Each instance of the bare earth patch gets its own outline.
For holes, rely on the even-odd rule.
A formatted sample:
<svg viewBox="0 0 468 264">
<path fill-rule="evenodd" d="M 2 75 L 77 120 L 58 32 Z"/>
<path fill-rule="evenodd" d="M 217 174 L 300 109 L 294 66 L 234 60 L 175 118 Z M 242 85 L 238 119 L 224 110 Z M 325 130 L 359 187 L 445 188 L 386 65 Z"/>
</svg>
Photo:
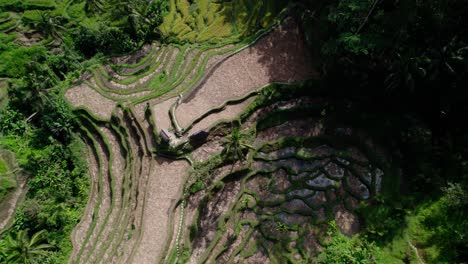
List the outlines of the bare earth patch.
<svg viewBox="0 0 468 264">
<path fill-rule="evenodd" d="M 220 112 L 211 114 L 206 117 L 192 127 L 191 132 L 193 134 L 208 128 L 218 122 L 222 120 L 231 120 L 237 117 L 249 104 L 253 102 L 254 98 L 250 98 L 239 104 L 232 105 L 228 105 Z"/>
<path fill-rule="evenodd" d="M 115 102 L 111 100 L 104 97 L 96 91 L 92 89 L 87 85 L 83 83 L 83 84 L 74 87 L 66 91 L 65 96 L 68 101 L 75 107 L 84 107 L 88 109 L 95 115 L 100 118 L 104 119 L 109 120 L 112 112 L 115 106 Z"/>
<path fill-rule="evenodd" d="M 309 59 L 303 39 L 298 27 L 293 21 L 289 21 L 253 45 L 228 59 L 219 65 L 194 92 L 186 98 L 176 111 L 176 116 L 179 123 L 182 127 L 186 127 L 190 122 L 210 109 L 221 105 L 228 100 L 241 97 L 272 82 L 290 82 L 307 79 L 318 75 L 311 69 Z"/>
<path fill-rule="evenodd" d="M 72 243 L 74 249 L 70 258 L 71 260 L 76 258 L 78 250 L 82 245 L 84 241 L 87 229 L 89 228 L 92 222 L 93 210 L 96 205 L 98 197 L 98 184 L 99 178 L 98 173 L 98 166 L 96 158 L 91 149 L 88 146 L 88 167 L 89 173 L 91 180 L 91 189 L 88 202 L 86 206 L 85 211 L 81 220 L 77 225 L 73 231 L 71 237 Z"/>
<path fill-rule="evenodd" d="M 206 161 L 208 158 L 216 153 L 220 153 L 223 149 L 224 148 L 222 145 L 221 138 L 218 138 L 210 140 L 202 146 L 198 148 L 191 153 L 194 160 L 199 162 Z"/>
<path fill-rule="evenodd" d="M 356 234 L 359 230 L 360 226 L 359 224 L 358 217 L 345 209 L 341 203 L 340 205 L 335 207 L 334 210 L 335 218 L 337 225 L 341 231 L 343 233 L 349 236 Z"/>
<path fill-rule="evenodd" d="M 177 101 L 176 97 L 169 99 L 160 103 L 156 104 L 152 107 L 152 110 L 154 114 L 154 122 L 158 130 L 158 131 L 162 129 L 168 129 L 172 128 L 171 119 L 170 121 L 169 111 L 172 105 Z"/>
<path fill-rule="evenodd" d="M 146 205 L 143 217 L 142 239 L 132 263 L 138 264 L 143 263 L 157 263 L 163 257 L 162 254 L 167 241 L 169 238 L 168 230 L 172 229 L 169 226 L 172 209 L 175 205 L 176 200 L 180 197 L 185 174 L 189 166 L 185 161 L 173 161 L 161 158 L 155 161 L 155 165 L 152 172 L 147 189 L 147 197 Z"/>
</svg>

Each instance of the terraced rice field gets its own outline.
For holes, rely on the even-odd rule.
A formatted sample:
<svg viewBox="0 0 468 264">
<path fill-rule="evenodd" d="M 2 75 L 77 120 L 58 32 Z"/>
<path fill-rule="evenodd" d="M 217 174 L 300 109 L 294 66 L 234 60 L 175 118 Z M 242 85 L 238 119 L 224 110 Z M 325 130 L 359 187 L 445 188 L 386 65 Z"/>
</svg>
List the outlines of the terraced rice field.
<svg viewBox="0 0 468 264">
<path fill-rule="evenodd" d="M 291 18 L 249 44 L 211 45 L 148 45 L 136 54 L 112 59 L 110 65 L 96 66 L 63 94 L 75 109 L 81 123 L 81 134 L 88 147 L 89 174 L 92 179 L 92 189 L 84 216 L 72 234 L 73 250 L 69 263 L 205 263 L 240 263 L 277 262 L 305 260 L 320 247 L 321 227 L 328 219 L 335 218 L 342 231 L 350 235 L 359 229 L 359 222 L 354 211 L 359 202 L 370 198 L 380 190 L 385 168 L 366 144 L 356 146 L 349 131 L 339 140 L 326 132 L 318 118 L 281 119 L 285 114 L 303 110 L 316 103 L 307 100 L 283 100 L 271 105 L 258 104 L 262 89 L 272 83 L 291 84 L 318 76 L 309 66 L 310 58 L 297 25 Z M 251 142 L 253 149 L 242 163 L 219 159 L 225 134 L 232 120 L 242 120 L 241 130 L 255 135 Z M 204 166 L 210 167 L 209 174 L 202 176 L 189 172 Z M 160 135 L 162 128 L 173 138 L 168 145 Z M 162 157 L 178 152 L 185 154 L 178 160 Z M 193 143 L 200 134 L 206 134 L 202 143 Z M 317 107 L 304 113 L 316 114 Z M 206 187 L 196 190 L 197 184 Z"/>
<path fill-rule="evenodd" d="M 192 43 L 213 42 L 235 40 L 247 35 L 254 33 L 258 29 L 271 27 L 275 19 L 285 6 L 285 2 L 270 0 L 256 1 L 258 0 L 238 0 L 228 1 L 206 0 L 189 1 L 187 0 L 170 0 L 169 14 L 165 18 L 163 23 L 160 27 L 161 33 L 168 38 L 174 38 L 180 41 L 187 41 Z"/>
<path fill-rule="evenodd" d="M 218 158 L 222 150 L 218 129 L 214 128 L 210 134 L 210 140 L 192 153 L 196 166 L 202 173 L 193 173 L 188 183 L 190 192 L 185 197 L 185 216 L 176 245 L 166 260 L 170 263 L 183 257 L 182 263 L 311 263 L 311 258 L 317 255 L 327 237 L 327 223 L 334 219 L 341 231 L 348 235 L 356 234 L 361 227 L 356 210 L 361 202 L 369 199 L 381 191 L 385 173 L 388 169 L 381 152 L 363 136 L 349 128 L 327 129 L 323 126 L 321 112 L 324 106 L 322 102 L 306 98 L 284 99 L 272 104 L 265 104 L 243 113 L 241 130 L 248 134 L 255 134 L 255 138 L 250 141 L 253 147 L 245 161 L 230 163 Z M 177 254 L 177 250 L 183 250 L 186 254 Z M 198 188 L 201 183 L 205 188 Z"/>
<path fill-rule="evenodd" d="M 4 12 L 0 13 L 0 32 L 5 33 L 9 33 L 15 30 L 18 24 L 18 19 L 17 15 L 11 12 Z"/>
<path fill-rule="evenodd" d="M 0 194 L 0 215 L 0 234 L 1 234 L 9 229 L 13 223 L 15 211 L 24 198 L 28 188 L 26 184 L 28 176 L 25 172 L 20 169 L 16 161 L 16 158 L 13 152 L 0 148 L 0 181 L 1 185 Z"/>
</svg>

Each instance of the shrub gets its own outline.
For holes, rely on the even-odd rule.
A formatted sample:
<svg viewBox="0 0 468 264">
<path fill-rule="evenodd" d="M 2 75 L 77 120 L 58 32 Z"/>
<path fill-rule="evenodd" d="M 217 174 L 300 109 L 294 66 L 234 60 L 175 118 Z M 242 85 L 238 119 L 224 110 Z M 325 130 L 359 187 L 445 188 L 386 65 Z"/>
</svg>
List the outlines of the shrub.
<svg viewBox="0 0 468 264">
<path fill-rule="evenodd" d="M 333 220 L 329 226 L 328 234 L 332 236 L 330 241 L 326 245 L 324 250 L 318 257 L 318 263 L 350 264 L 361 263 L 359 264 L 372 263 L 377 263 L 377 247 L 373 243 L 369 243 L 365 240 L 355 237 L 349 238 L 338 231 L 336 224 Z"/>
<path fill-rule="evenodd" d="M 114 27 L 109 27 L 101 23 L 96 29 L 93 29 L 85 27 L 80 27 L 72 36 L 75 41 L 75 49 L 82 53 L 85 57 L 91 57 L 98 53 L 102 53 L 107 55 L 124 53 L 132 50 L 137 47 L 137 43 L 132 40 L 128 34 L 124 33 L 121 29 Z"/>
<path fill-rule="evenodd" d="M 0 202 L 1 202 L 11 189 L 16 187 L 16 182 L 13 177 L 12 175 L 6 174 L 9 170 L 9 169 L 5 161 L 0 157 Z"/>
</svg>

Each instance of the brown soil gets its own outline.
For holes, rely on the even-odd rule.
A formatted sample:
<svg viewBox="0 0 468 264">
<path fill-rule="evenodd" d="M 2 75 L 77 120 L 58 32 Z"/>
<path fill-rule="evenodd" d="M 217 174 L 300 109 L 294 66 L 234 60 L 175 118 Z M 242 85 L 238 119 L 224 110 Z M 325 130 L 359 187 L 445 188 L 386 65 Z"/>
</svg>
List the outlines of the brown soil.
<svg viewBox="0 0 468 264">
<path fill-rule="evenodd" d="M 191 134 L 195 134 L 200 131 L 205 130 L 214 125 L 218 122 L 225 120 L 230 120 L 235 119 L 238 115 L 242 113 L 245 108 L 253 102 L 254 98 L 249 98 L 241 103 L 232 105 L 228 105 L 220 112 L 211 114 L 206 117 L 199 122 L 194 125 L 191 129 Z"/>
<path fill-rule="evenodd" d="M 137 81 L 133 83 L 127 85 L 118 83 L 113 81 L 106 81 L 106 85 L 110 88 L 119 89 L 125 89 L 129 90 L 137 88 L 137 86 L 140 86 L 147 83 L 154 77 L 162 72 L 163 70 L 164 65 L 165 61 L 160 64 L 156 70 L 145 76 L 144 76 Z M 168 66 L 167 66 L 166 70 L 170 68 L 176 59 L 177 56 L 179 52 L 179 49 L 175 48 L 170 59 L 166 54 L 165 59 L 165 60 L 169 60 Z"/>
<path fill-rule="evenodd" d="M 169 115 L 169 111 L 172 105 L 177 101 L 177 97 L 176 97 L 169 99 L 160 103 L 156 104 L 152 107 L 154 122 L 158 130 L 158 134 L 161 129 L 172 130 L 172 125 L 171 120 Z"/>
<path fill-rule="evenodd" d="M 39 32 L 38 32 L 33 31 L 28 33 L 24 32 L 16 32 L 17 36 L 16 40 L 15 38 L 15 42 L 16 42 L 23 46 L 31 46 L 35 45 L 41 41 L 43 39 L 44 39 L 43 35 Z"/>
<path fill-rule="evenodd" d="M 129 55 L 118 57 L 113 57 L 110 61 L 114 64 L 135 64 L 137 63 L 146 56 L 150 53 L 153 46 L 149 44 L 145 44 L 141 49 L 134 53 Z"/>
<path fill-rule="evenodd" d="M 230 263 L 228 262 L 234 252 L 240 245 L 248 233 L 251 227 L 247 226 L 242 226 L 242 228 L 235 240 L 223 254 L 222 254 L 216 259 L 216 263 L 224 264 L 225 263 Z"/>
<path fill-rule="evenodd" d="M 107 139 L 110 144 L 112 155 L 111 168 L 113 188 L 112 197 L 113 209 L 105 226 L 99 237 L 108 238 L 105 240 L 100 240 L 97 245 L 93 248 L 93 252 L 88 262 L 93 263 L 97 261 L 96 259 L 103 249 L 104 243 L 116 240 L 112 232 L 116 231 L 114 226 L 121 226 L 122 214 L 127 208 L 122 208 L 122 197 L 125 159 L 118 144 L 118 140 L 114 134 L 108 129 L 102 126 L 100 130 Z"/>
<path fill-rule="evenodd" d="M 77 107 L 84 107 L 88 109 L 95 115 L 100 118 L 104 119 L 109 120 L 112 112 L 115 106 L 115 102 L 111 100 L 104 97 L 93 89 L 92 89 L 87 85 L 83 83 L 83 84 L 74 87 L 66 91 L 65 96 L 72 106 Z"/>
<path fill-rule="evenodd" d="M 111 205 L 111 199 L 110 201 L 111 193 L 110 184 L 108 176 L 108 164 L 109 160 L 107 155 L 105 155 L 101 145 L 98 144 L 99 148 L 97 151 L 101 159 L 101 164 L 100 168 L 102 175 L 102 183 L 103 183 L 100 187 L 102 190 L 102 199 L 99 205 L 99 208 L 97 216 L 95 220 L 96 224 L 89 238 L 88 243 L 80 245 L 85 248 L 84 249 L 81 259 L 81 261 L 85 261 L 85 256 L 92 253 L 95 245 L 94 241 L 97 241 L 99 231 L 103 226 L 105 217 L 108 213 L 110 209 Z M 77 248 L 73 250 L 81 250 Z"/>
<path fill-rule="evenodd" d="M 228 45 L 220 48 L 210 49 L 202 52 L 195 64 L 190 70 L 189 66 L 191 62 L 187 63 L 187 69 L 183 69 L 185 70 L 184 74 L 188 73 L 187 74 L 187 76 L 181 81 L 177 87 L 172 90 L 169 94 L 170 96 L 174 96 L 174 95 L 179 93 L 181 88 L 185 87 L 188 83 L 193 82 L 196 75 L 200 70 L 201 65 L 204 59 L 210 53 L 214 51 L 222 50 L 226 49 L 232 45 Z M 211 66 L 210 62 L 214 63 L 218 63 L 222 58 L 224 56 L 228 56 L 226 55 L 220 55 L 218 56 L 213 56 L 208 60 L 208 64 L 204 67 L 205 71 L 204 73 L 206 74 L 206 72 Z"/>
<path fill-rule="evenodd" d="M 112 263 L 128 263 L 131 257 L 138 246 L 141 238 L 142 223 L 143 213 L 148 192 L 147 190 L 149 175 L 152 170 L 152 161 L 150 157 L 144 156 L 144 146 L 143 137 L 137 132 L 130 128 L 135 127 L 132 120 L 126 120 L 125 125 L 130 136 L 128 138 L 132 158 L 130 178 L 128 180 L 129 188 L 127 188 L 127 194 L 128 204 L 126 208 L 127 217 L 129 217 L 127 225 L 120 228 L 124 233 L 121 242 L 117 241 L 115 244 L 119 246 L 114 248 L 107 257 L 111 257 Z M 123 115 L 122 111 L 118 111 L 119 115 Z M 103 261 L 103 263 L 107 263 L 109 261 Z"/>
<path fill-rule="evenodd" d="M 93 212 L 97 202 L 98 194 L 98 168 L 97 159 L 90 148 L 88 148 L 88 167 L 89 173 L 91 180 L 91 185 L 90 196 L 82 218 L 81 220 L 74 229 L 72 233 L 71 238 L 73 246 L 73 251 L 70 260 L 76 259 L 78 253 L 80 248 L 83 244 L 85 237 L 86 233 L 92 222 Z"/>
<path fill-rule="evenodd" d="M 217 230 L 219 217 L 227 212 L 234 199 L 240 190 L 240 181 L 235 181 L 226 183 L 222 190 L 218 191 L 208 203 L 205 207 L 210 209 L 200 211 L 200 229 L 199 234 L 193 243 L 193 249 L 190 260 L 191 263 L 196 263 L 199 258 L 202 257 L 213 240 Z"/>
<path fill-rule="evenodd" d="M 351 236 L 355 234 L 359 231 L 360 226 L 359 222 L 358 217 L 345 209 L 343 205 L 340 204 L 334 208 L 335 220 L 337 225 L 340 229 L 341 232 L 349 236 Z"/>
<path fill-rule="evenodd" d="M 288 82 L 307 79 L 317 75 L 306 65 L 310 65 L 309 59 L 303 39 L 303 37 L 299 32 L 298 26 L 291 20 L 260 40 L 254 45 L 233 56 L 222 63 L 206 80 L 197 90 L 188 97 L 184 103 L 180 105 L 176 112 L 177 119 L 184 128 L 194 119 L 210 109 L 220 105 L 227 100 L 235 98 L 239 98 L 246 94 L 275 81 Z"/>
<path fill-rule="evenodd" d="M 316 136 L 321 134 L 324 132 L 324 128 L 316 119 L 310 118 L 309 119 L 297 120 L 292 120 L 277 126 L 258 132 L 254 145 L 259 146 L 266 142 L 274 140 L 281 137 L 286 137 L 299 136 L 303 137 Z"/>
<path fill-rule="evenodd" d="M 165 246 L 165 251 L 162 253 L 164 254 L 161 259 L 160 262 L 162 262 L 166 263 L 172 249 L 175 249 L 178 237 L 179 227 L 182 215 L 181 204 L 177 204 L 179 205 L 172 211 L 173 217 L 172 222 L 170 227 L 172 234 L 171 238 L 167 242 Z M 181 232 L 179 239 L 183 239 L 183 231 L 186 227 L 182 224 L 180 232 Z M 182 248 L 183 246 L 183 242 L 182 244 L 180 240 L 178 245 Z"/>
<path fill-rule="evenodd" d="M 247 258 L 242 262 L 245 264 L 266 264 L 271 263 L 270 259 L 268 256 L 267 252 L 262 248 L 253 255 Z M 255 243 L 257 242 L 252 242 Z"/>
<path fill-rule="evenodd" d="M 124 238 L 117 249 L 110 253 L 111 263 L 129 263 L 129 259 L 133 256 L 134 251 L 138 248 L 139 243 L 141 240 L 143 212 L 144 212 L 146 203 L 146 197 L 148 194 L 147 188 L 149 179 L 149 175 L 152 170 L 152 164 L 154 163 L 150 157 L 142 156 L 142 152 L 138 151 L 138 148 L 132 136 L 132 151 L 134 158 L 132 178 L 130 180 L 131 190 L 129 199 L 130 199 L 129 209 L 127 210 L 130 215 L 130 220 L 127 224 L 123 238 Z"/>
<path fill-rule="evenodd" d="M 202 146 L 198 148 L 191 153 L 193 159 L 200 162 L 205 161 L 214 154 L 216 153 L 220 153 L 223 149 L 222 142 L 221 143 L 222 138 L 220 137 L 215 137 L 217 138 L 213 138 L 206 143 Z"/>
<path fill-rule="evenodd" d="M 175 205 L 175 201 L 180 197 L 185 173 L 188 168 L 188 164 L 184 161 L 171 161 L 160 157 L 154 164 L 147 189 L 146 206 L 143 215 L 142 238 L 132 262 L 133 263 L 157 263 L 162 256 L 166 242 L 169 238 L 169 225 L 172 211 Z"/>
</svg>

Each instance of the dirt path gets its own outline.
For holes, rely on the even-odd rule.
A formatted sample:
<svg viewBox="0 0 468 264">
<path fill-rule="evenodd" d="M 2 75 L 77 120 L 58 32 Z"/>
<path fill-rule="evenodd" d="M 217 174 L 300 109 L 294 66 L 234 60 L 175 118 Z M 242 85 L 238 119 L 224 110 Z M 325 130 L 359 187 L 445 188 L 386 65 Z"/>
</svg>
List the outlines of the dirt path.
<svg viewBox="0 0 468 264">
<path fill-rule="evenodd" d="M 405 235 L 405 238 L 408 243 L 410 247 L 414 252 L 419 262 L 419 263 L 424 264 L 425 264 L 425 263 L 421 257 L 420 256 L 418 250 L 413 244 L 410 240 L 408 236 L 409 235 Z"/>
</svg>

